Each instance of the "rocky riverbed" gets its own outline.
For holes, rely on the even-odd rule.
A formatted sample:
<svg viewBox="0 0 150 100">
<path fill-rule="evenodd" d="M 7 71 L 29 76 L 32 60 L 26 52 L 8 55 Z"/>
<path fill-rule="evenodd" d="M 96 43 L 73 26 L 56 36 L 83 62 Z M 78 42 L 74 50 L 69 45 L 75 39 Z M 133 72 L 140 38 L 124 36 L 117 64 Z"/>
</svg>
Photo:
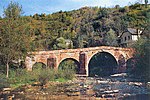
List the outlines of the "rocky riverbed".
<svg viewBox="0 0 150 100">
<path fill-rule="evenodd" d="M 13 100 L 11 99 L 18 100 L 93 100 L 97 99 L 104 100 L 123 100 L 121 99 L 128 100 L 144 100 L 150 100 L 150 91 L 147 87 L 147 83 L 132 81 L 132 80 L 125 77 L 107 77 L 103 78 L 99 77 L 79 77 L 71 81 L 64 83 L 54 82 L 50 82 L 43 87 L 38 84 L 40 83 L 35 83 L 31 85 L 25 85 L 14 90 L 11 90 L 8 88 L 5 89 L 0 92 L 0 100 L 8 100 L 6 99 Z"/>
</svg>

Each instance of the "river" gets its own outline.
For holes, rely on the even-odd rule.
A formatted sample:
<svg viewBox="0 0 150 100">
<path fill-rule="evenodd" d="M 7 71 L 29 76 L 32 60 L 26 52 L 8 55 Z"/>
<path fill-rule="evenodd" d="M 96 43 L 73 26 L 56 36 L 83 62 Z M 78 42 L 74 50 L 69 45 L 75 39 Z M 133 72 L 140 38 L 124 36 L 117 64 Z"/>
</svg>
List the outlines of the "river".
<svg viewBox="0 0 150 100">
<path fill-rule="evenodd" d="M 104 98 L 108 98 L 124 100 L 150 100 L 150 91 L 145 82 L 139 82 L 139 81 L 135 79 L 129 78 L 126 76 L 124 76 L 125 73 L 121 74 L 123 75 L 120 74 L 108 77 L 94 77 L 96 78 L 91 77 L 91 78 L 89 77 L 88 81 L 92 80 L 95 80 L 95 84 L 93 86 L 93 90 L 96 91 L 96 97 Z M 90 82 L 86 82 L 88 83 Z"/>
<path fill-rule="evenodd" d="M 21 87 L 17 89 L 1 95 L 0 100 L 11 98 L 14 100 L 16 99 L 21 100 L 27 100 L 25 99 L 32 100 L 77 100 L 107 100 L 105 99 L 112 100 L 150 100 L 150 91 L 145 82 L 141 82 L 137 80 L 130 78 L 127 77 L 125 73 L 121 73 L 123 74 L 118 74 L 107 77 L 79 77 L 76 79 L 72 81 L 67 82 L 67 83 L 51 82 L 48 84 L 44 90 L 41 90 L 40 86 L 36 85 L 37 84 L 31 85 L 26 85 Z"/>
</svg>

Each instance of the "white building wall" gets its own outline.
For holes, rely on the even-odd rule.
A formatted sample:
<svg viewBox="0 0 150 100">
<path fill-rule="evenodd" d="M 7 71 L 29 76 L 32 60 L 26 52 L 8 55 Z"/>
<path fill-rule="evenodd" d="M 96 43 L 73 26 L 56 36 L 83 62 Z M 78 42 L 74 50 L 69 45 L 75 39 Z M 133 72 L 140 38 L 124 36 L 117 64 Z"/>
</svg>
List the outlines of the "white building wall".
<svg viewBox="0 0 150 100">
<path fill-rule="evenodd" d="M 134 41 L 138 40 L 138 36 L 136 35 L 132 35 L 132 40 Z"/>
</svg>

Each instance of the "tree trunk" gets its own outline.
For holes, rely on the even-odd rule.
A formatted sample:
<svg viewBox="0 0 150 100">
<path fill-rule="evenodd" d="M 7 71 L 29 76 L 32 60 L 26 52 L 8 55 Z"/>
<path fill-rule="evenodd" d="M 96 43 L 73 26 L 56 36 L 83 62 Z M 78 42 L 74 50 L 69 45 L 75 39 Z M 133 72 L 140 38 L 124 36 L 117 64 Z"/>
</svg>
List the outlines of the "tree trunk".
<svg viewBox="0 0 150 100">
<path fill-rule="evenodd" d="M 6 67 L 7 67 L 6 72 L 6 76 L 8 79 L 9 73 L 9 65 L 7 61 Z"/>
</svg>

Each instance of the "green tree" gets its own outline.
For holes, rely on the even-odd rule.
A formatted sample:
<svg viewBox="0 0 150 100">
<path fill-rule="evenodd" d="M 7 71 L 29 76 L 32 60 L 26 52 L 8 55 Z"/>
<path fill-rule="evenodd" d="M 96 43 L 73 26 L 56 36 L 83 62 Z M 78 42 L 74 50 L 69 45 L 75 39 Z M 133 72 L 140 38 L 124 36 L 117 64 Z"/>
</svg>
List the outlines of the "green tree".
<svg viewBox="0 0 150 100">
<path fill-rule="evenodd" d="M 118 17 L 114 17 L 113 29 L 115 29 L 115 32 L 119 34 L 120 34 L 127 29 L 127 23 L 128 22 L 124 21 L 124 17 L 126 16 L 121 17 L 123 16 L 119 17 L 121 16 L 116 16 Z"/>
<path fill-rule="evenodd" d="M 114 32 L 111 28 L 106 34 L 104 38 L 104 40 L 106 44 L 106 45 L 111 46 L 117 46 L 117 37 L 115 33 L 115 30 Z"/>
<path fill-rule="evenodd" d="M 142 79 L 148 81 L 150 80 L 150 40 L 148 39 L 140 39 L 134 44 L 133 48 L 134 47 L 136 51 L 134 58 L 136 59 L 135 68 L 132 72 L 131 70 L 131 74 L 135 75 L 134 76 Z"/>
<path fill-rule="evenodd" d="M 22 13 L 22 7 L 16 2 L 12 2 L 12 0 L 6 9 L 4 9 L 4 15 L 5 19 L 2 20 L 0 24 L 0 39 L 1 37 L 0 44 L 0 54 L 3 60 L 3 64 L 4 62 L 6 65 L 7 70 L 6 71 L 6 77 L 8 77 L 9 73 L 9 66 L 10 62 L 14 62 L 12 61 L 18 62 L 24 58 L 28 51 L 30 47 L 30 42 L 31 42 L 29 30 L 30 30 L 28 24 L 24 23 L 27 22 L 22 18 L 20 18 L 20 17 Z"/>
<path fill-rule="evenodd" d="M 23 12 L 22 10 L 22 6 L 18 5 L 20 4 L 16 2 L 12 2 L 12 0 L 6 9 L 4 9 L 4 17 L 8 18 L 12 18 L 15 19 L 20 17 Z"/>
<path fill-rule="evenodd" d="M 149 0 L 145 0 L 145 7 L 147 7 L 148 1 Z"/>
<path fill-rule="evenodd" d="M 18 63 L 20 59 L 21 61 L 25 56 L 29 50 L 30 48 L 31 39 L 28 26 L 27 27 L 23 20 L 5 19 L 7 20 L 2 21 L 0 24 L 0 40 L 1 38 L 0 43 L 0 56 L 2 57 L 3 61 L 6 65 L 7 70 L 6 74 L 7 74 L 6 76 L 8 77 L 9 70 L 9 66 L 10 62 L 17 61 Z"/>
<path fill-rule="evenodd" d="M 109 10 L 106 8 L 101 8 L 99 12 L 98 11 L 99 17 L 100 18 L 104 17 L 108 18 L 109 16 Z"/>
<path fill-rule="evenodd" d="M 146 18 L 145 17 L 145 21 L 146 23 L 142 26 L 144 26 L 143 33 L 142 31 L 143 37 L 145 37 L 150 38 L 150 33 L 149 35 L 150 31 L 150 27 L 149 29 L 150 25 L 150 12 L 149 11 L 145 11 L 144 13 Z"/>
<path fill-rule="evenodd" d="M 79 48 L 83 48 L 84 46 L 83 40 L 83 36 L 80 34 L 78 34 L 76 44 L 77 42 L 77 47 Z"/>
<path fill-rule="evenodd" d="M 66 49 L 67 47 L 65 40 L 63 37 L 59 37 L 58 39 L 57 37 L 55 44 L 53 45 L 53 49 L 57 49 L 55 50 L 60 49 Z"/>
</svg>

